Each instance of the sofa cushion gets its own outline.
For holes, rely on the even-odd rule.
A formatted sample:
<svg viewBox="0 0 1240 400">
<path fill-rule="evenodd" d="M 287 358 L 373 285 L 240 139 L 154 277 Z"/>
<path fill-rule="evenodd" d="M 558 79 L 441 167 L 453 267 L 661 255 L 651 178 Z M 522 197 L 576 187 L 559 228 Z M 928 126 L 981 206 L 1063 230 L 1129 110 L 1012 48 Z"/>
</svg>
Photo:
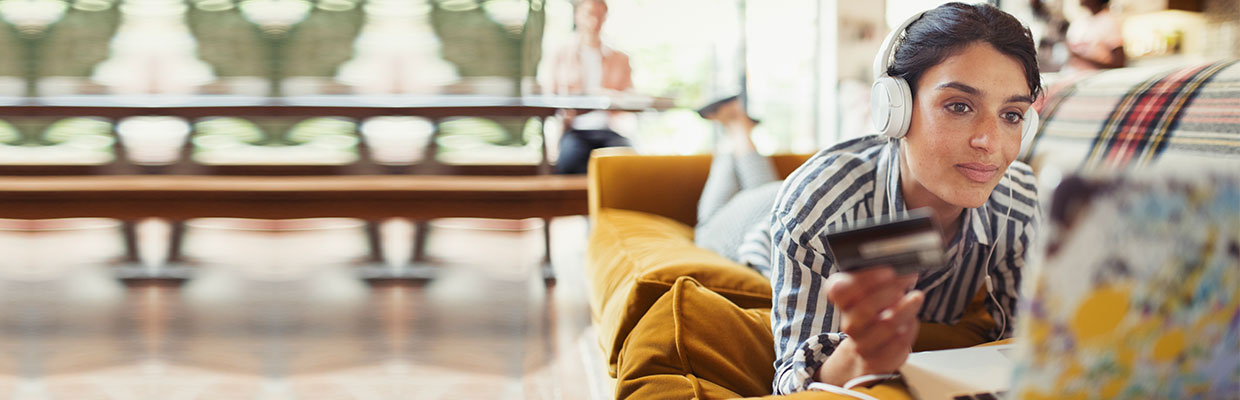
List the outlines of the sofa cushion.
<svg viewBox="0 0 1240 400">
<path fill-rule="evenodd" d="M 715 253 L 693 245 L 693 228 L 669 218 L 643 212 L 604 208 L 597 213 L 587 252 L 587 276 L 592 314 L 611 375 L 615 376 L 616 359 L 628 334 L 652 305 L 682 276 L 689 276 L 734 303 L 747 308 L 770 308 L 771 294 L 769 280 L 754 270 L 735 263 Z"/>
<path fill-rule="evenodd" d="M 684 277 L 677 280 L 669 291 L 653 304 L 645 316 L 630 333 L 618 358 L 617 398 L 731 398 L 745 396 L 755 397 L 769 394 L 773 373 L 774 352 L 769 308 L 742 308 L 708 289 L 692 278 Z M 984 290 L 973 297 L 960 321 L 954 325 L 922 323 L 913 351 L 923 351 L 974 346 L 986 342 L 984 334 L 995 327 L 995 322 L 985 310 L 987 296 Z M 885 385 L 872 390 L 904 395 L 893 398 L 908 398 L 903 385 Z M 813 398 L 837 398 L 827 393 L 815 393 Z"/>
<path fill-rule="evenodd" d="M 770 394 L 774 371 L 773 367 L 774 353 L 769 307 L 744 309 L 689 277 L 681 277 L 674 282 L 670 290 L 654 303 L 646 315 L 631 332 L 619 357 L 617 389 L 617 398 L 676 398 L 729 398 Z"/>
</svg>

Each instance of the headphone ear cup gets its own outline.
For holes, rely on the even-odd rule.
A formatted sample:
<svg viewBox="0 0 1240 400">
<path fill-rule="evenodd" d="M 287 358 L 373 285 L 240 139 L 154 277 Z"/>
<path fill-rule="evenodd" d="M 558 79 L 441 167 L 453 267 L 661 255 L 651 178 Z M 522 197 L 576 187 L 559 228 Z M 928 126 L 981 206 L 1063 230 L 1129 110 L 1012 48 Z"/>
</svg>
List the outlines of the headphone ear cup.
<svg viewBox="0 0 1240 400">
<path fill-rule="evenodd" d="M 911 119 L 912 98 L 910 89 L 906 81 L 900 78 L 884 76 L 876 80 L 872 87 L 871 96 L 871 120 L 876 131 L 887 137 L 895 139 L 901 138 L 907 133 Z"/>
<path fill-rule="evenodd" d="M 1040 118 L 1036 110 L 1031 105 L 1025 113 L 1021 129 L 1021 144 L 1018 159 L 1024 158 L 1031 149 L 1032 142 L 1036 135 L 1040 125 Z"/>
</svg>

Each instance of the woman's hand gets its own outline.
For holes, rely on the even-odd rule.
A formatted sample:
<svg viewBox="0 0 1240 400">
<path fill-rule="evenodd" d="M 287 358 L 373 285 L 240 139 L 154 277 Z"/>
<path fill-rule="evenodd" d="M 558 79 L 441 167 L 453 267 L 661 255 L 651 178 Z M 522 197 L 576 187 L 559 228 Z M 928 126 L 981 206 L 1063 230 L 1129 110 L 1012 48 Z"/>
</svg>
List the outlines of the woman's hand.
<svg viewBox="0 0 1240 400">
<path fill-rule="evenodd" d="M 818 371 L 817 380 L 834 385 L 841 385 L 848 380 L 862 375 L 894 372 L 904 363 L 917 336 L 918 324 L 917 316 L 925 296 L 919 291 L 911 290 L 916 283 L 917 275 L 896 276 L 891 267 L 881 267 L 854 272 L 837 272 L 828 277 L 827 296 L 841 315 L 841 330 L 848 335 Z"/>
</svg>

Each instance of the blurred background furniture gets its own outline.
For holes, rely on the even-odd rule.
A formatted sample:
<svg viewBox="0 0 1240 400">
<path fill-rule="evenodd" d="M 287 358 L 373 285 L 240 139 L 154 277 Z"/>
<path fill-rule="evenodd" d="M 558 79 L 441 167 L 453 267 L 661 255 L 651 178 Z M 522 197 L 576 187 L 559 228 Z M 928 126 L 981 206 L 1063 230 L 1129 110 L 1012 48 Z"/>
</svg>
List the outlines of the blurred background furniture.
<svg viewBox="0 0 1240 400">
<path fill-rule="evenodd" d="M 515 219 L 584 214 L 585 178 L 547 176 L 551 168 L 544 140 L 538 164 L 453 165 L 436 162 L 438 120 L 464 116 L 504 116 L 534 119 L 539 124 L 562 109 L 592 109 L 640 111 L 657 104 L 648 99 L 633 99 L 623 105 L 603 97 L 512 98 L 489 96 L 447 95 L 443 96 L 326 96 L 276 99 L 205 96 L 160 99 L 104 96 L 47 97 L 0 105 L 0 117 L 87 116 L 119 120 L 132 117 L 175 117 L 188 120 L 226 115 L 240 117 L 307 117 L 326 116 L 359 120 L 376 117 L 415 116 L 433 121 L 423 142 L 368 143 L 352 161 L 318 165 L 295 164 L 296 160 L 276 159 L 269 162 L 206 164 L 194 158 L 193 140 L 186 140 L 186 127 L 161 125 L 146 127 L 147 142 L 117 137 L 111 162 L 87 167 L 66 165 L 5 165 L 0 168 L 6 175 L 39 175 L 90 174 L 82 177 L 45 177 L 36 180 L 58 184 L 32 190 L 29 179 L 11 177 L 0 190 L 4 202 L 34 201 L 23 211 L 10 210 L 9 218 L 54 218 L 86 215 L 124 219 L 129 262 L 139 262 L 134 221 L 148 216 L 173 220 L 167 263 L 180 264 L 180 245 L 185 219 L 200 217 L 298 218 L 334 216 L 366 218 L 373 262 L 381 265 L 362 274 L 371 278 L 430 278 L 434 269 L 426 267 L 425 244 L 429 218 L 467 217 Z M 385 268 L 377 222 L 390 217 L 415 217 L 419 225 L 415 233 L 411 263 L 422 268 Z M 176 278 L 188 271 L 183 268 L 153 268 L 140 266 L 121 271 L 124 278 Z M 425 152 L 407 164 L 382 164 L 371 157 L 376 151 Z M 170 155 L 156 162 L 129 156 L 126 151 L 151 152 L 142 146 L 163 146 Z M 263 185 L 286 188 L 277 205 L 263 209 L 257 205 L 274 201 Z M 550 247 L 549 226 L 544 224 L 544 241 L 548 265 L 544 267 L 545 278 L 553 278 L 549 264 Z M 377 208 L 375 193 L 390 203 Z M 76 201 L 90 192 L 93 202 Z M 335 202 L 336 211 L 328 211 L 327 201 Z M 298 208 L 305 204 L 318 202 L 318 207 Z M 317 189 L 319 184 L 329 187 L 326 192 Z M 172 141 L 149 139 L 180 138 Z M 179 205 L 161 203 L 175 200 Z"/>
</svg>

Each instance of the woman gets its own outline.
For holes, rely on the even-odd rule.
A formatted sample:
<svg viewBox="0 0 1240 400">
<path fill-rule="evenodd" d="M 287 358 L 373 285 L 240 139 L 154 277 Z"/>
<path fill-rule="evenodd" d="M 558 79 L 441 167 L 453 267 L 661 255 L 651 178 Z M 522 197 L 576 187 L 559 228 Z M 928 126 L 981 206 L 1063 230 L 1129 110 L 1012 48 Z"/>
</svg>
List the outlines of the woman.
<svg viewBox="0 0 1240 400">
<path fill-rule="evenodd" d="M 618 93 L 632 89 L 631 69 L 628 55 L 602 44 L 601 32 L 609 8 L 604 0 L 581 0 L 574 3 L 574 26 L 577 33 L 576 40 L 558 50 L 551 62 L 552 93 L 570 95 L 601 95 Z M 590 154 L 596 148 L 632 146 L 630 140 L 613 130 L 611 124 L 612 113 L 605 111 L 594 111 L 579 115 L 575 110 L 567 110 L 563 115 L 566 129 L 560 141 L 559 155 L 555 172 L 563 174 L 585 174 Z"/>
<path fill-rule="evenodd" d="M 921 322 L 955 323 L 963 314 L 968 301 L 992 282 L 991 301 L 985 309 L 998 323 L 989 338 L 996 339 L 1009 334 L 1025 253 L 1036 230 L 1037 208 L 1034 178 L 1028 165 L 1013 161 L 1019 153 L 1025 114 L 1041 90 L 1032 37 L 1017 19 L 991 6 L 950 3 L 926 12 L 904 29 L 891 61 L 882 59 L 886 75 L 906 81 L 911 95 L 911 112 L 905 135 L 859 137 L 818 153 L 786 180 L 777 198 L 771 225 L 773 306 L 772 319 L 777 357 L 774 387 L 776 393 L 800 392 L 816 381 L 842 387 L 852 380 L 894 372 L 907 358 Z M 827 233 L 861 220 L 902 213 L 915 208 L 929 208 L 946 246 L 947 261 L 941 269 L 900 277 L 887 267 L 851 273 L 838 272 L 823 237 Z"/>
</svg>

